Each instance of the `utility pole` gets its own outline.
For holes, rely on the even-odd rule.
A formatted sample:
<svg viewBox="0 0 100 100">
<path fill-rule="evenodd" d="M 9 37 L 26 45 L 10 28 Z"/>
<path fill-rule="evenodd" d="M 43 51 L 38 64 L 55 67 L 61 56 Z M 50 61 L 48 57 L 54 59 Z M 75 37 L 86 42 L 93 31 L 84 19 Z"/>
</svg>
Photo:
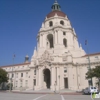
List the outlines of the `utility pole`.
<svg viewBox="0 0 100 100">
<path fill-rule="evenodd" d="M 85 40 L 85 44 L 87 48 L 87 52 L 89 63 L 89 70 L 91 71 L 90 58 L 89 53 L 87 40 Z M 91 82 L 91 86 L 93 86 L 92 78 L 90 78 Z M 89 83 L 89 85 L 90 85 L 90 84 Z"/>
<path fill-rule="evenodd" d="M 58 76 L 59 78 L 59 94 L 60 92 L 60 75 Z"/>
<path fill-rule="evenodd" d="M 13 73 L 13 69 L 14 63 L 15 53 L 13 56 L 13 63 L 12 68 L 11 79 L 10 87 L 10 91 L 12 91 L 13 84 L 12 79 L 14 77 Z"/>
</svg>

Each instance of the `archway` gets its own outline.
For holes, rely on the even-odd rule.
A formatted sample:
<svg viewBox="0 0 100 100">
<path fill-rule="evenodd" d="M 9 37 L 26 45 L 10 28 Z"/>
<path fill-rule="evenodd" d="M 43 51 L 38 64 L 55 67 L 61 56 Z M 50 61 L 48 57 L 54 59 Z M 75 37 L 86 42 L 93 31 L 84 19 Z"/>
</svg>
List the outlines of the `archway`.
<svg viewBox="0 0 100 100">
<path fill-rule="evenodd" d="M 48 39 L 47 45 L 49 48 L 53 48 L 54 47 L 53 40 L 53 35 L 52 34 L 48 34 L 47 37 L 47 41 Z"/>
<path fill-rule="evenodd" d="M 46 84 L 46 86 L 49 90 L 51 83 L 50 70 L 48 69 L 44 69 L 43 73 L 44 75 L 44 81 Z"/>
<path fill-rule="evenodd" d="M 67 39 L 64 38 L 63 40 L 63 44 L 66 48 L 67 46 Z"/>
</svg>

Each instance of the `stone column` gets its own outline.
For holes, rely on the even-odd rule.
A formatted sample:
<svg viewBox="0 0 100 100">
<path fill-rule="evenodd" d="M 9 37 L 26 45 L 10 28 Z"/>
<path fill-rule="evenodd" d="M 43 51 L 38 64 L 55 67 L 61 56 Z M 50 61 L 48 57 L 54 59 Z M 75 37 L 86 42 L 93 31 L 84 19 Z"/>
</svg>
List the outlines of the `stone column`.
<svg viewBox="0 0 100 100">
<path fill-rule="evenodd" d="M 43 47 L 43 35 L 41 35 L 41 47 Z"/>
<path fill-rule="evenodd" d="M 58 38 L 57 31 L 54 32 L 54 36 L 55 40 L 54 38 L 55 42 L 53 43 L 57 44 L 58 40 Z"/>
<path fill-rule="evenodd" d="M 60 90 L 60 69 L 59 68 L 61 67 L 57 67 L 57 90 Z"/>
<path fill-rule="evenodd" d="M 50 69 L 50 89 L 52 89 L 52 66 Z"/>
<path fill-rule="evenodd" d="M 42 85 L 42 71 L 40 67 L 39 70 L 38 75 L 39 75 L 38 79 L 39 81 L 38 80 L 39 89 L 41 89 Z"/>
<path fill-rule="evenodd" d="M 40 47 L 43 47 L 43 35 L 40 35 Z"/>
<path fill-rule="evenodd" d="M 53 91 L 55 91 L 55 83 L 56 79 L 55 74 L 55 67 L 52 67 L 52 71 L 51 78 L 52 76 L 51 81 L 51 86 Z"/>
<path fill-rule="evenodd" d="M 56 87 L 58 85 L 57 74 L 58 74 L 57 69 L 57 67 L 55 67 L 55 71 L 56 81 Z"/>
<path fill-rule="evenodd" d="M 43 35 L 43 47 L 46 48 L 46 44 L 47 40 L 46 42 L 46 37 L 47 36 Z"/>
<path fill-rule="evenodd" d="M 59 30 L 58 33 L 58 44 L 63 45 L 63 35 L 62 31 Z"/>
<path fill-rule="evenodd" d="M 36 76 L 36 84 L 38 87 L 39 78 L 39 74 L 38 70 L 40 69 L 35 70 L 37 71 L 36 74 L 37 78 Z"/>
<path fill-rule="evenodd" d="M 40 34 L 40 36 L 40 49 L 41 47 L 41 42 L 42 38 Z"/>
</svg>

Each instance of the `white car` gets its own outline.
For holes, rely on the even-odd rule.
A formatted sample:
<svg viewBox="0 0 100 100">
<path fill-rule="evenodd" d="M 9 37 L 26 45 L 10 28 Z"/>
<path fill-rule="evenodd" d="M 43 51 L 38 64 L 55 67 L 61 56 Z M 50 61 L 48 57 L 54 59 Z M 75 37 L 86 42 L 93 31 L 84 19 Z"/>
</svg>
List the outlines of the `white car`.
<svg viewBox="0 0 100 100">
<path fill-rule="evenodd" d="M 83 90 L 83 93 L 86 94 L 90 94 L 96 92 L 94 93 L 98 93 L 98 89 L 96 87 L 90 86 L 92 87 L 88 87 Z"/>
</svg>

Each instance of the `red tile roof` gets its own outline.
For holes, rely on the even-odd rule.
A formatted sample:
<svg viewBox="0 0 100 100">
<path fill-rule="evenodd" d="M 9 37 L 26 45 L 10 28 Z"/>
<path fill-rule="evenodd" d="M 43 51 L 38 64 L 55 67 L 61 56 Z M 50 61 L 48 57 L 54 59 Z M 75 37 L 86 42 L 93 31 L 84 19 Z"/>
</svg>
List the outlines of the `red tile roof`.
<svg viewBox="0 0 100 100">
<path fill-rule="evenodd" d="M 93 56 L 100 55 L 100 51 L 99 53 L 87 54 L 82 57 Z"/>
<path fill-rule="evenodd" d="M 0 68 L 3 67 L 7 67 L 16 66 L 27 65 L 31 63 L 29 62 L 30 63 L 26 63 L 16 64 L 12 65 L 0 66 Z"/>
<path fill-rule="evenodd" d="M 56 11 L 58 10 L 50 12 L 47 16 L 47 18 L 54 17 L 56 13 L 58 16 L 65 17 L 67 15 L 61 11 Z"/>
</svg>

